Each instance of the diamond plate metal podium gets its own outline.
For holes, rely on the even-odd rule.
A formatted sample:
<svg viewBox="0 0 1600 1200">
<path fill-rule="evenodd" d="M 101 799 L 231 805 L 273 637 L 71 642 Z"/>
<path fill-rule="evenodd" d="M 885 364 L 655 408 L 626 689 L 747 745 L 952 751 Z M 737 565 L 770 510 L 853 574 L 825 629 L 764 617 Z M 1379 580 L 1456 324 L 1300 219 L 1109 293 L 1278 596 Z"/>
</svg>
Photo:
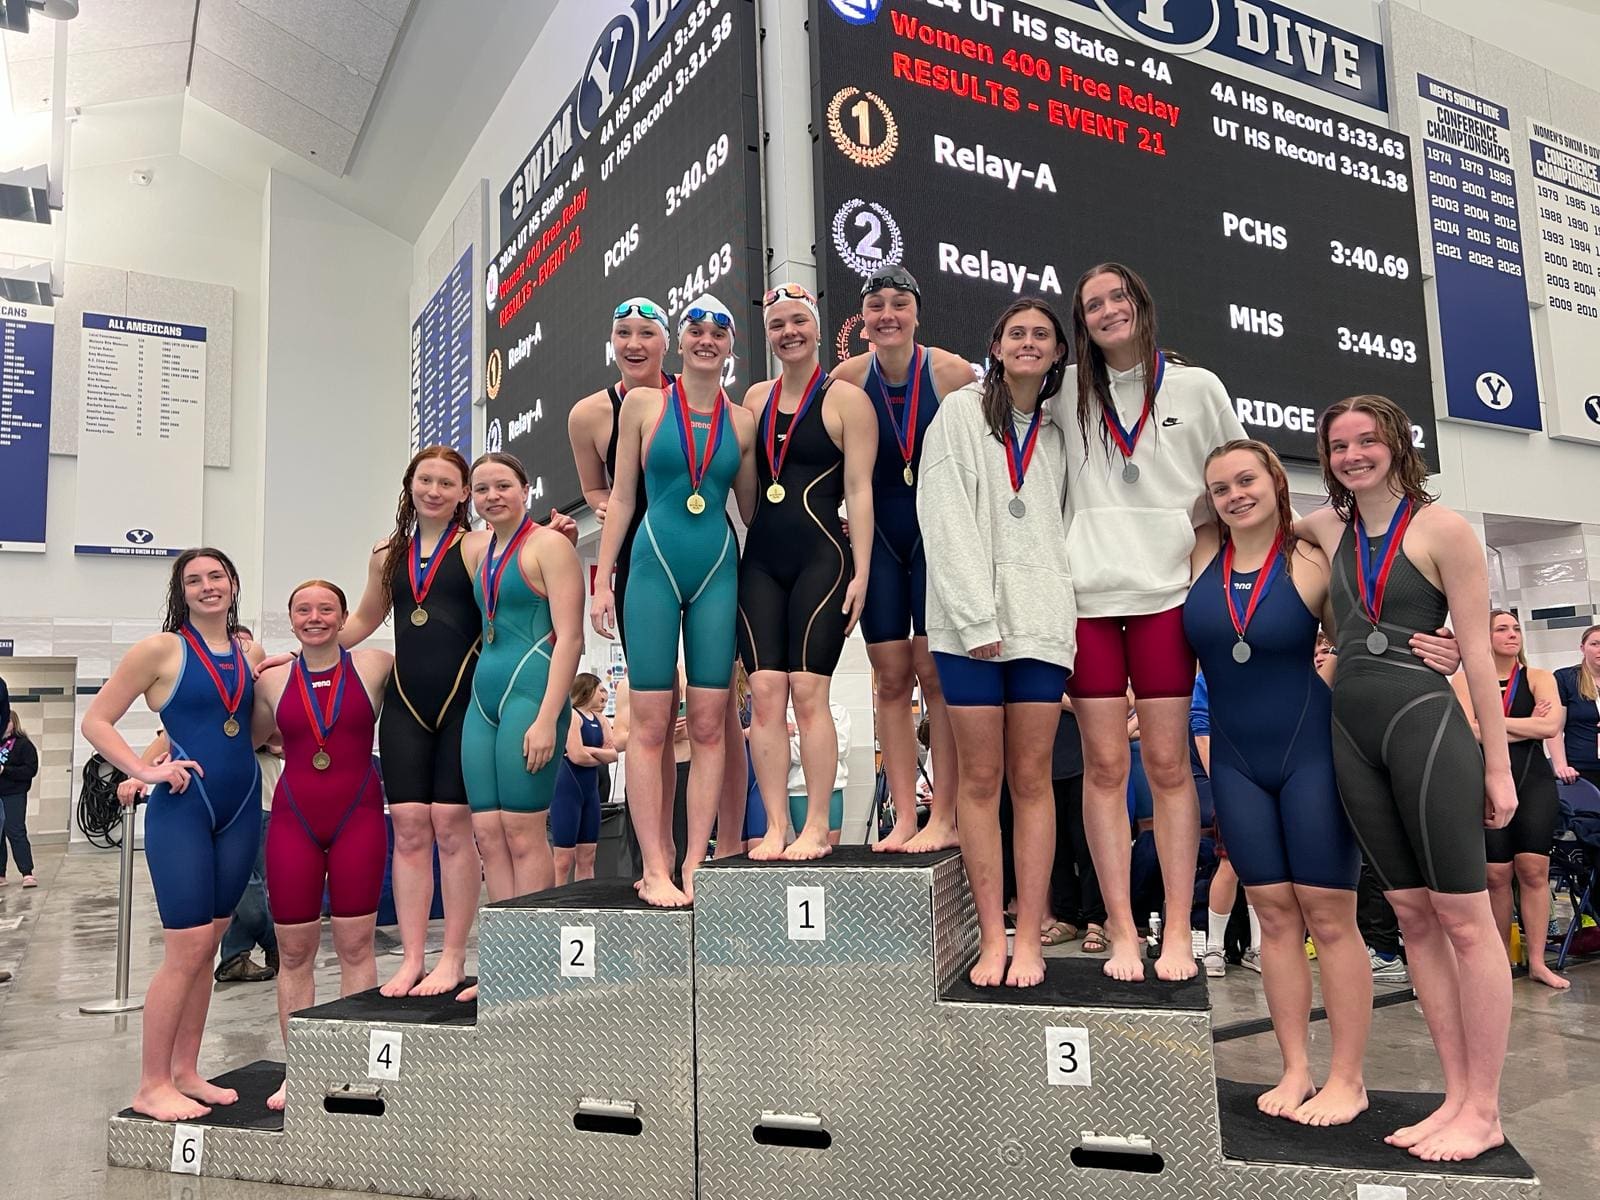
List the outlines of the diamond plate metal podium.
<svg viewBox="0 0 1600 1200">
<path fill-rule="evenodd" d="M 1434 1099 L 1373 1093 L 1373 1110 L 1345 1130 L 1312 1130 L 1256 1112 L 1257 1087 L 1216 1080 L 1206 982 L 1112 984 L 1095 958 L 1051 958 L 1041 987 L 974 989 L 965 977 L 978 945 L 975 915 L 958 852 L 903 857 L 843 847 L 817 863 L 708 863 L 697 876 L 695 912 L 648 909 L 626 884 L 591 882 L 484 908 L 481 926 L 481 999 L 475 1011 L 448 998 L 397 1003 L 366 993 L 295 1015 L 288 1042 L 289 1107 L 281 1122 L 263 1120 L 262 1101 L 278 1077 L 267 1063 L 235 1072 L 242 1104 L 209 1117 L 193 1169 L 204 1175 L 461 1200 L 1044 1200 L 1083 1197 L 1111 1200 L 1535 1200 L 1539 1181 L 1509 1145 L 1468 1164 L 1423 1164 L 1381 1144 L 1381 1132 L 1418 1119 Z M 177 1170 L 175 1128 L 125 1113 L 111 1119 L 107 1156 L 114 1165 Z"/>
<path fill-rule="evenodd" d="M 695 1173 L 692 915 L 643 905 L 625 881 L 580 884 L 484 908 L 480 927 L 481 992 L 475 1015 L 450 997 L 394 1002 L 369 993 L 320 1006 L 291 1018 L 287 1052 L 288 1106 L 279 1129 L 237 1128 L 207 1120 L 200 1174 L 261 1181 L 467 1200 L 520 1200 L 549 1193 L 570 1200 L 694 1200 Z M 111 1119 L 107 1154 L 112 1165 L 170 1169 L 174 1129 L 125 1112 Z"/>
</svg>

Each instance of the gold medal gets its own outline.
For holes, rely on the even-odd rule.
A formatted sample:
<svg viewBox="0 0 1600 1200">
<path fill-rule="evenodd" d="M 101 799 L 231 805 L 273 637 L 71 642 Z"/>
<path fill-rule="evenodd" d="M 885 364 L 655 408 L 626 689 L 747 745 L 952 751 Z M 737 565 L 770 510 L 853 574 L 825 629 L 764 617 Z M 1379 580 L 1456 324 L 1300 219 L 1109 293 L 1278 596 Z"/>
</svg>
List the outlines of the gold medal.
<svg viewBox="0 0 1600 1200">
<path fill-rule="evenodd" d="M 230 716 L 223 724 L 223 731 L 227 737 L 232 738 L 237 736 L 241 730 L 240 724 L 237 720 Z"/>
<path fill-rule="evenodd" d="M 785 499 L 786 491 L 780 483 L 774 481 L 768 488 L 766 492 L 766 498 L 773 503 L 780 503 Z"/>
<path fill-rule="evenodd" d="M 706 510 L 706 500 L 697 492 L 692 492 L 686 500 L 686 507 L 689 512 L 694 515 L 700 515 Z"/>
<path fill-rule="evenodd" d="M 323 750 L 319 750 L 312 758 L 312 764 L 314 768 L 320 771 L 325 771 L 331 766 L 331 757 Z"/>
<path fill-rule="evenodd" d="M 428 621 L 429 617 L 426 609 L 419 606 L 414 609 L 411 615 L 410 620 L 413 626 L 420 627 L 425 625 Z"/>
<path fill-rule="evenodd" d="M 491 619 L 486 626 L 484 637 L 487 643 L 492 644 L 495 639 L 495 632 L 493 622 Z"/>
<path fill-rule="evenodd" d="M 912 468 L 908 462 L 903 469 L 903 478 L 906 486 L 914 486 L 914 476 Z"/>
</svg>

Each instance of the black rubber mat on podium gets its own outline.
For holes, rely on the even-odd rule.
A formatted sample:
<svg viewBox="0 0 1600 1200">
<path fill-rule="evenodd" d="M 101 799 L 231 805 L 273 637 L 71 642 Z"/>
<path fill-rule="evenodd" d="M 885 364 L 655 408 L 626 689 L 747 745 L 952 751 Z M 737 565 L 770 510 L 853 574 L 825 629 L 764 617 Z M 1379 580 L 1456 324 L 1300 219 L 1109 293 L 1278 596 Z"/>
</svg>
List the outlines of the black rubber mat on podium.
<svg viewBox="0 0 1600 1200">
<path fill-rule="evenodd" d="M 1093 1007 L 1123 1009 L 1154 1009 L 1201 1012 L 1210 1010 L 1209 996 L 1203 973 L 1182 983 L 1155 979 L 1153 962 L 1146 962 L 1146 981 L 1132 984 L 1113 980 L 1104 975 L 1102 957 L 1054 957 L 1045 959 L 1046 975 L 1042 984 L 1029 988 L 1004 987 L 980 988 L 970 984 L 965 971 L 941 993 L 941 1000 L 952 1002 L 1047 1007 Z"/>
<path fill-rule="evenodd" d="M 746 855 L 710 860 L 703 864 L 701 869 L 725 869 L 789 867 L 823 869 L 838 868 L 928 868 L 960 854 L 959 849 L 955 848 L 918 854 L 909 854 L 875 851 L 869 846 L 836 846 L 830 854 L 820 859 L 791 861 L 787 860 L 755 861 Z"/>
<path fill-rule="evenodd" d="M 1255 1100 L 1272 1085 L 1217 1080 L 1223 1153 L 1226 1158 L 1251 1162 L 1398 1173 L 1524 1179 L 1534 1178 L 1533 1169 L 1509 1143 L 1466 1162 L 1425 1162 L 1382 1140 L 1395 1129 L 1420 1121 L 1439 1106 L 1443 1096 L 1425 1093 L 1369 1092 L 1369 1109 L 1349 1125 L 1315 1128 L 1260 1113 Z"/>
<path fill-rule="evenodd" d="M 470 1026 L 476 1024 L 477 1000 L 466 1002 L 456 1001 L 454 992 L 432 997 L 385 997 L 375 988 L 370 990 L 296 1012 L 295 1017 L 319 1020 L 365 1021 L 392 1024 L 420 1024 Z M 458 991 L 476 982 L 476 977 L 468 976 Z"/>
<path fill-rule="evenodd" d="M 239 1100 L 232 1105 L 214 1105 L 207 1116 L 183 1123 L 203 1126 L 281 1132 L 284 1125 L 283 1113 L 270 1111 L 266 1105 L 267 1098 L 284 1082 L 285 1063 L 261 1060 L 226 1073 L 210 1081 L 218 1086 L 237 1089 Z M 117 1114 L 121 1118 L 148 1121 L 153 1119 L 126 1107 Z"/>
<path fill-rule="evenodd" d="M 484 909 L 579 909 L 648 910 L 654 908 L 641 898 L 627 879 L 594 879 L 571 883 L 558 888 L 485 905 Z"/>
</svg>

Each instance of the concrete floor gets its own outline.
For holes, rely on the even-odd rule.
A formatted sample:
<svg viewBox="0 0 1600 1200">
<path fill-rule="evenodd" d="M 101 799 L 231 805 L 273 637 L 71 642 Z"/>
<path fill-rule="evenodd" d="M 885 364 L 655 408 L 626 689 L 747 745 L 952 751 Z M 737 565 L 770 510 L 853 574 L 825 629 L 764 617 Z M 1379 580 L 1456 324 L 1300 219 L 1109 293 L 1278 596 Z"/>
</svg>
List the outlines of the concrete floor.
<svg viewBox="0 0 1600 1200">
<path fill-rule="evenodd" d="M 84 1017 L 77 1005 L 111 995 L 114 983 L 117 855 L 47 846 L 38 853 L 39 889 L 23 891 L 15 880 L 0 892 L 0 966 L 15 971 L 16 979 L 0 986 L 0 1196 L 22 1200 L 342 1200 L 371 1194 L 282 1187 L 108 1168 L 105 1161 L 106 1116 L 125 1105 L 137 1081 L 139 1017 Z M 1520 978 L 1514 988 L 1515 1015 L 1503 1093 L 1507 1133 L 1540 1174 L 1548 1200 L 1591 1197 L 1600 1167 L 1600 965 L 1575 966 L 1572 991 L 1562 996 Z M 281 1058 L 272 984 L 229 984 L 216 989 L 202 1069 L 212 1074 L 261 1058 Z M 1368 1085 L 1377 1089 L 1438 1090 L 1437 1063 L 1416 1005 L 1405 1003 L 1377 1010 L 1368 1057 Z M 147 876 L 141 863 L 136 877 L 131 989 L 140 994 L 160 956 L 160 936 Z M 1220 1043 L 1216 1052 L 1219 1073 L 1240 1080 L 1271 1080 L 1277 1065 L 1276 1044 L 1268 1033 Z M 1257 975 L 1231 967 L 1227 979 L 1211 982 L 1217 1027 L 1266 1015 Z M 336 996 L 338 979 L 327 940 L 318 975 L 319 999 Z M 1313 1025 L 1313 1055 L 1320 1072 L 1326 1065 L 1327 1025 Z M 380 979 L 391 960 L 379 959 Z"/>
</svg>

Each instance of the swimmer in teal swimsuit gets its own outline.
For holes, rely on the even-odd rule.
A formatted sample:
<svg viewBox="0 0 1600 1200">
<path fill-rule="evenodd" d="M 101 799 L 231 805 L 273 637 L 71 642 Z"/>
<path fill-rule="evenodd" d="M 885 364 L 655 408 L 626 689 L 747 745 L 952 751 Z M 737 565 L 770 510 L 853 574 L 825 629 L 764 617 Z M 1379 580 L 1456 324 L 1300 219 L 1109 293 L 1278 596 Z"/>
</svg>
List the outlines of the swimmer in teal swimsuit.
<svg viewBox="0 0 1600 1200">
<path fill-rule="evenodd" d="M 583 646 L 582 624 L 584 585 L 577 553 L 562 535 L 533 523 L 527 512 L 528 478 L 518 459 L 506 454 L 484 454 L 474 463 L 470 482 L 473 506 L 489 526 L 462 539 L 462 557 L 483 615 L 482 654 L 475 673 L 462 742 L 462 764 L 475 837 L 482 857 L 490 900 L 502 900 L 552 887 L 555 869 L 546 834 L 546 819 L 570 719 L 569 693 Z"/>
<path fill-rule="evenodd" d="M 735 321 L 727 308 L 708 294 L 689 304 L 678 327 L 683 371 L 668 389 L 632 388 L 623 401 L 616 473 L 601 543 L 591 618 L 598 633 L 613 637 L 617 609 L 611 583 L 642 473 L 650 503 L 631 550 L 626 615 L 631 652 L 628 663 L 633 724 L 627 759 L 629 805 L 645 862 L 640 894 L 653 905 L 680 906 L 692 901 L 692 872 L 705 855 L 721 789 L 728 688 L 734 659 L 738 550 L 726 507 L 730 490 L 736 491 L 741 516 L 747 524 L 755 503 L 754 419 L 722 391 L 722 371 L 734 347 Z M 688 839 L 681 890 L 671 879 L 675 848 L 659 775 L 672 721 L 672 691 L 680 630 L 685 651 L 688 731 L 693 749 L 688 797 Z"/>
</svg>

